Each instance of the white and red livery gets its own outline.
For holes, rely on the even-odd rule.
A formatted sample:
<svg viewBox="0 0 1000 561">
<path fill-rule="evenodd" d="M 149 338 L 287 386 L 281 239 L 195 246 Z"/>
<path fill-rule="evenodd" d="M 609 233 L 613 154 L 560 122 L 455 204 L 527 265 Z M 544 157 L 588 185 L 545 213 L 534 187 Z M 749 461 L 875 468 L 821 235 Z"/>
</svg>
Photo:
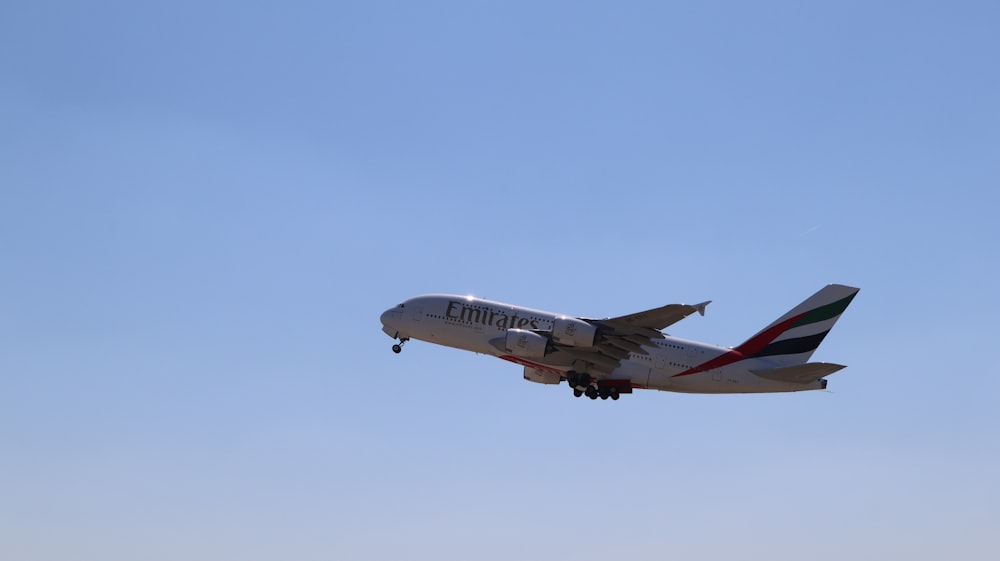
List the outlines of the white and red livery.
<svg viewBox="0 0 1000 561">
<path fill-rule="evenodd" d="M 576 396 L 618 399 L 620 394 L 645 389 L 693 393 L 761 393 L 826 389 L 826 377 L 845 366 L 808 360 L 860 289 L 831 283 L 738 346 L 724 347 L 669 336 L 661 330 L 698 311 L 703 316 L 708 302 L 693 305 L 673 304 L 625 316 L 600 319 L 567 316 L 468 296 L 440 294 L 417 296 L 385 311 L 381 317 L 384 332 L 400 342 L 392 347 L 397 354 L 407 340 L 416 339 L 469 351 L 492 355 L 524 366 L 524 379 L 545 384 L 557 384 L 566 379 Z"/>
</svg>

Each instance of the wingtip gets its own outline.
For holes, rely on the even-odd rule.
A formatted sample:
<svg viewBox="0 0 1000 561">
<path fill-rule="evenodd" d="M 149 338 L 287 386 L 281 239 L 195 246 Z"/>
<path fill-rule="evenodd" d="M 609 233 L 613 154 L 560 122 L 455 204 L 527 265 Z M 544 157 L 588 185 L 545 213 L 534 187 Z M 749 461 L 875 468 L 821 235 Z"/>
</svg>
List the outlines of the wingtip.
<svg viewBox="0 0 1000 561">
<path fill-rule="evenodd" d="M 707 305 L 708 305 L 713 301 L 705 301 L 694 306 L 698 312 L 700 316 L 704 316 Z"/>
</svg>

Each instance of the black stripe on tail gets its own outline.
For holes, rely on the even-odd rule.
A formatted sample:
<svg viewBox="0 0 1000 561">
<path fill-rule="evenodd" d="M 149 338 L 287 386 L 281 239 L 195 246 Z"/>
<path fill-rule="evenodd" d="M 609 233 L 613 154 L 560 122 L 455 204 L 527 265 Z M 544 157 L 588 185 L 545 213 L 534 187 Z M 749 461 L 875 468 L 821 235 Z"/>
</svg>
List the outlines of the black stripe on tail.
<svg viewBox="0 0 1000 561">
<path fill-rule="evenodd" d="M 813 335 L 779 341 L 770 343 L 753 356 L 757 357 L 761 357 L 781 355 L 793 355 L 813 351 L 818 347 L 829 332 L 829 330 Z"/>
</svg>

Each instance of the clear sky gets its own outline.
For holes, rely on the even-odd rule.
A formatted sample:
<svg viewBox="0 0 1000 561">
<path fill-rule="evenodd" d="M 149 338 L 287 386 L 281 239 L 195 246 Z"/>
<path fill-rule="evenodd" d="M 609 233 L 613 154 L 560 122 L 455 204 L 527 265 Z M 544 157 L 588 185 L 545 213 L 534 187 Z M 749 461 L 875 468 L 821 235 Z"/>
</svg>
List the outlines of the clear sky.
<svg viewBox="0 0 1000 561">
<path fill-rule="evenodd" d="M 14 2 L 0 5 L 0 556 L 19 561 L 523 559 L 996 559 L 1000 508 L 1000 385 L 996 360 L 1000 161 L 1000 6 L 995 2 L 200 2 Z M 526 383 L 517 365 L 414 341 L 397 357 L 377 321 L 382 310 L 427 291 L 470 294 L 573 315 L 606 318 L 670 303 L 714 300 L 705 317 L 690 317 L 669 330 L 679 336 L 733 346 L 831 281 L 863 289 L 813 359 L 850 365 L 830 378 L 830 392 L 708 397 L 643 391 L 616 402 L 574 399 L 567 388 Z"/>
</svg>

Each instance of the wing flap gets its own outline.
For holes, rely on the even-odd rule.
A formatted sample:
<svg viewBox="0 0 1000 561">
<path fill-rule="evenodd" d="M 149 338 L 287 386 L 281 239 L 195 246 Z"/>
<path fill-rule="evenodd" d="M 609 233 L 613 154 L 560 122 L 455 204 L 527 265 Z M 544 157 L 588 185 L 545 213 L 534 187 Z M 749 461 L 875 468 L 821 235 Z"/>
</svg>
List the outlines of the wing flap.
<svg viewBox="0 0 1000 561">
<path fill-rule="evenodd" d="M 781 382 L 802 383 L 811 383 L 840 370 L 847 366 L 830 363 L 806 363 L 797 365 L 771 369 L 751 370 L 752 373 L 762 378 Z"/>
<path fill-rule="evenodd" d="M 606 343 L 613 346 L 626 351 L 645 355 L 649 353 L 641 348 L 642 343 L 634 342 L 625 337 L 611 337 L 606 340 Z"/>
<path fill-rule="evenodd" d="M 595 365 L 601 370 L 610 372 L 618 367 L 621 359 L 610 356 L 594 350 L 579 349 L 571 347 L 560 347 L 559 350 L 576 359 L 579 359 Z"/>
</svg>

